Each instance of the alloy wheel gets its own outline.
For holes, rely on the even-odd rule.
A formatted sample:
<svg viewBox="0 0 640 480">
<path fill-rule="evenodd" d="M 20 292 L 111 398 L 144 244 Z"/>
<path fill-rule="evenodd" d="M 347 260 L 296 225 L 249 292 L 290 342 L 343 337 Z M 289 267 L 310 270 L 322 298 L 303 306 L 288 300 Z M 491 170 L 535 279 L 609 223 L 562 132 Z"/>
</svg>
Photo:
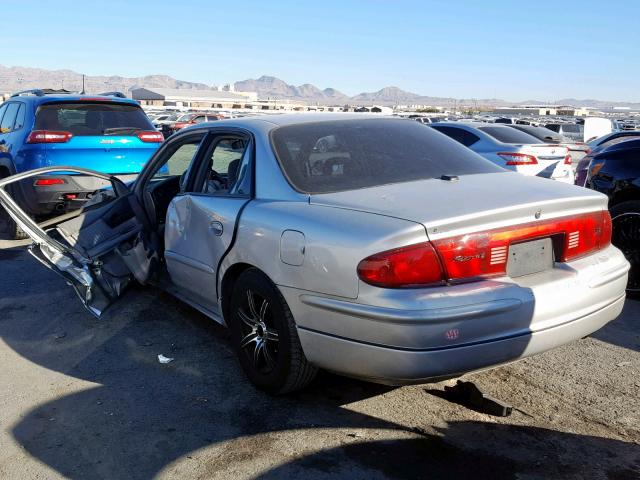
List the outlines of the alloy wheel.
<svg viewBox="0 0 640 480">
<path fill-rule="evenodd" d="M 278 332 L 274 325 L 273 313 L 268 300 L 252 290 L 247 288 L 245 301 L 237 309 L 238 318 L 242 321 L 241 330 L 242 336 L 240 342 L 240 348 L 247 355 L 255 370 L 264 374 L 270 373 L 277 367 L 279 337 Z"/>
</svg>

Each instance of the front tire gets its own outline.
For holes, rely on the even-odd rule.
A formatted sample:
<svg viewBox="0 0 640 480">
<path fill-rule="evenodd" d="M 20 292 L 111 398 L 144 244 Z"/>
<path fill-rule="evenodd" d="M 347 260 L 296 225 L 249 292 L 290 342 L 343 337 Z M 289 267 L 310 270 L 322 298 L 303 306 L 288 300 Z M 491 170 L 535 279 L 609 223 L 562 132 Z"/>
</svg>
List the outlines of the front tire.
<svg viewBox="0 0 640 480">
<path fill-rule="evenodd" d="M 614 205 L 610 210 L 613 228 L 612 243 L 621 250 L 631 265 L 627 287 L 627 292 L 629 296 L 637 297 L 640 296 L 640 201 L 628 201 Z"/>
<path fill-rule="evenodd" d="M 243 370 L 251 382 L 257 387 L 271 394 L 284 394 L 303 388 L 314 379 L 318 369 L 307 361 L 301 346 L 292 314 L 284 298 L 275 285 L 257 269 L 252 268 L 243 272 L 237 280 L 231 296 L 229 325 L 231 332 L 231 339 Z"/>
</svg>

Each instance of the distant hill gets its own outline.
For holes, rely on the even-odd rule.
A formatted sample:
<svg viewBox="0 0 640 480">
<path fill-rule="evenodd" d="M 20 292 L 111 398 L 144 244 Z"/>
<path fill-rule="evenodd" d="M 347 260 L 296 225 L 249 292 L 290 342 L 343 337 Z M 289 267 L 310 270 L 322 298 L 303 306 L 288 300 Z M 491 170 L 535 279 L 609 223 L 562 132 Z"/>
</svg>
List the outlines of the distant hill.
<svg viewBox="0 0 640 480">
<path fill-rule="evenodd" d="M 73 91 L 80 91 L 82 87 L 82 74 L 69 70 L 48 70 L 35 68 L 17 67 L 5 67 L 0 64 L 0 92 L 11 92 L 35 88 L 52 88 L 56 89 L 63 88 Z M 85 80 L 86 91 L 96 93 L 107 91 L 117 91 L 128 92 L 132 89 L 141 87 L 154 88 L 206 89 L 211 88 L 204 84 L 178 80 L 166 75 L 152 75 L 148 76 L 131 78 L 118 76 L 87 76 Z"/>
<path fill-rule="evenodd" d="M 258 99 L 288 99 L 312 104 L 331 105 L 384 105 L 391 106 L 399 104 L 441 106 L 449 107 L 453 106 L 494 107 L 548 103 L 537 100 L 529 100 L 522 102 L 510 102 L 500 99 L 461 99 L 427 96 L 403 90 L 395 86 L 388 86 L 374 92 L 364 92 L 351 97 L 333 88 L 321 89 L 309 83 L 297 86 L 288 83 L 274 76 L 262 76 L 257 79 L 251 79 L 235 82 L 234 86 L 237 91 L 247 91 L 258 92 Z M 33 88 L 63 88 L 73 91 L 80 91 L 82 87 L 82 74 L 69 70 L 50 70 L 22 67 L 7 67 L 0 65 L 0 94 Z M 87 92 L 98 93 L 106 91 L 121 91 L 126 93 L 135 88 L 211 89 L 209 85 L 176 79 L 166 75 L 151 75 L 142 77 L 102 76 L 87 76 L 85 83 Z M 596 108 L 627 107 L 640 110 L 640 102 L 616 102 L 588 99 L 583 100 L 569 98 L 557 100 L 553 103 Z"/>
<path fill-rule="evenodd" d="M 311 84 L 297 86 L 289 84 L 279 78 L 271 76 L 263 76 L 257 79 L 250 79 L 237 82 L 233 85 L 237 91 L 257 91 L 259 99 L 287 99 L 307 102 L 311 104 L 331 104 L 380 105 L 415 104 L 437 106 L 451 106 L 455 103 L 462 105 L 493 106 L 509 105 L 506 101 L 498 99 L 469 99 L 465 100 L 451 98 L 426 96 L 406 91 L 394 86 L 385 87 L 375 92 L 364 92 L 351 97 L 333 88 L 327 88 L 323 90 Z"/>
</svg>

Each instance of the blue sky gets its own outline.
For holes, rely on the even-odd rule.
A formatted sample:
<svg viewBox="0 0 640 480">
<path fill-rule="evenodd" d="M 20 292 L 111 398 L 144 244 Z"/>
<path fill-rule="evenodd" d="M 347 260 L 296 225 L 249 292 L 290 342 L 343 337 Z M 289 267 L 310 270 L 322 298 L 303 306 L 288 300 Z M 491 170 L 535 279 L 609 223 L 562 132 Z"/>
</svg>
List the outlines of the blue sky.
<svg viewBox="0 0 640 480">
<path fill-rule="evenodd" d="M 87 74 L 135 76 L 163 73 L 185 80 L 219 84 L 271 74 L 293 84 L 312 83 L 321 88 L 333 87 L 351 95 L 392 85 L 424 95 L 519 100 L 535 99 L 547 101 L 567 97 L 640 101 L 640 28 L 640 0 L 619 0 L 615 2 L 590 1 L 503 0 L 453 1 L 406 0 L 234 1 L 187 0 L 166 2 L 157 0 L 66 1 L 0 0 L 3 47 L 0 56 L 0 64 L 58 69 L 67 68 Z"/>
</svg>

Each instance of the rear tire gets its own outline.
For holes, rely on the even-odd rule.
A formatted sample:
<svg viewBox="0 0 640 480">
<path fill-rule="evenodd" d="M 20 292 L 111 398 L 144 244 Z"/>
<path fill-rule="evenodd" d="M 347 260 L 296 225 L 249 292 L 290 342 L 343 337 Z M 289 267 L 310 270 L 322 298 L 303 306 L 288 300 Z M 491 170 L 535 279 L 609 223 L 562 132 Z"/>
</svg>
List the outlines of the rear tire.
<svg viewBox="0 0 640 480">
<path fill-rule="evenodd" d="M 627 287 L 627 292 L 629 296 L 636 298 L 640 297 L 640 200 L 621 202 L 613 206 L 610 210 L 612 220 L 613 230 L 612 243 L 621 250 L 631 265 Z"/>
<path fill-rule="evenodd" d="M 0 230 L 11 240 L 23 240 L 29 238 L 27 234 L 21 229 L 6 211 L 4 208 L 0 207 Z"/>
<path fill-rule="evenodd" d="M 303 388 L 313 380 L 318 369 L 307 361 L 301 346 L 292 314 L 283 296 L 274 284 L 256 268 L 250 268 L 242 273 L 236 281 L 231 297 L 229 325 L 231 332 L 231 339 L 243 370 L 251 382 L 258 388 L 272 394 L 282 394 L 292 392 Z"/>
</svg>

